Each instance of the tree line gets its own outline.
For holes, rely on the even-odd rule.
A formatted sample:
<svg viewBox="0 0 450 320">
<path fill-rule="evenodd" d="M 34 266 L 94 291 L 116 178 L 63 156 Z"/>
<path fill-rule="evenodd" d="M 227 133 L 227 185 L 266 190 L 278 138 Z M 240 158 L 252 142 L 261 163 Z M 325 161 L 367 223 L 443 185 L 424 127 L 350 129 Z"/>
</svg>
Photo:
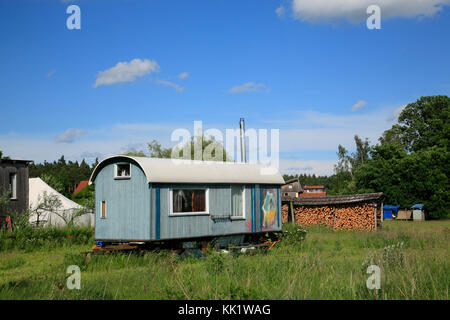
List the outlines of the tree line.
<svg viewBox="0 0 450 320">
<path fill-rule="evenodd" d="M 447 95 L 422 97 L 415 102 L 407 105 L 400 113 L 397 123 L 383 133 L 376 145 L 371 145 L 367 138 L 363 140 L 355 134 L 355 152 L 350 153 L 340 144 L 337 151 L 338 161 L 334 168 L 334 174 L 328 177 L 321 177 L 300 175 L 300 181 L 303 185 L 314 184 L 326 185 L 327 194 L 331 195 L 379 192 L 384 192 L 384 203 L 396 205 L 407 208 L 416 203 L 424 203 L 428 218 L 450 217 L 450 186 L 449 182 L 450 154 L 448 149 L 450 140 L 450 99 Z M 285 179 L 294 177 L 285 176 Z"/>
<path fill-rule="evenodd" d="M 377 192 L 383 192 L 385 196 L 384 203 L 395 204 L 407 208 L 416 203 L 423 203 L 429 218 L 450 217 L 449 185 L 450 155 L 448 150 L 450 135 L 450 98 L 446 96 L 428 96 L 409 104 L 400 113 L 397 123 L 383 133 L 375 145 L 371 145 L 368 139 L 363 139 L 355 135 L 355 152 L 351 153 L 339 144 L 337 152 L 338 161 L 331 176 L 318 176 L 311 174 L 283 175 L 286 181 L 298 176 L 302 185 L 324 185 L 328 195 L 335 195 Z M 80 163 L 65 160 L 63 155 L 58 161 L 30 165 L 30 177 L 39 177 L 59 192 L 80 203 L 93 198 L 93 187 L 88 188 L 76 196 L 72 196 L 76 184 L 83 180 L 88 180 L 92 171 L 98 163 L 98 158 L 90 167 L 84 160 Z M 163 148 L 156 139 L 147 144 L 148 154 L 142 150 L 132 150 L 124 154 L 131 156 L 146 156 L 160 158 L 171 158 L 172 148 Z M 222 145 L 206 137 L 194 137 L 197 139 L 201 138 L 202 150 L 213 147 L 213 157 L 217 151 L 222 153 L 219 160 L 228 161 L 228 156 Z M 196 141 L 193 137 L 190 143 L 192 159 Z M 176 151 L 181 156 L 188 150 L 183 147 Z"/>
<path fill-rule="evenodd" d="M 74 162 L 70 161 L 66 161 L 63 154 L 57 161 L 40 163 L 37 164 L 33 163 L 29 166 L 29 178 L 39 177 L 54 189 L 68 198 L 73 200 L 73 194 L 75 187 L 80 181 L 89 180 L 91 174 L 96 165 L 99 164 L 98 157 L 92 165 L 87 164 L 84 159 L 79 164 L 78 160 Z M 76 197 L 80 199 L 80 196 Z"/>
</svg>

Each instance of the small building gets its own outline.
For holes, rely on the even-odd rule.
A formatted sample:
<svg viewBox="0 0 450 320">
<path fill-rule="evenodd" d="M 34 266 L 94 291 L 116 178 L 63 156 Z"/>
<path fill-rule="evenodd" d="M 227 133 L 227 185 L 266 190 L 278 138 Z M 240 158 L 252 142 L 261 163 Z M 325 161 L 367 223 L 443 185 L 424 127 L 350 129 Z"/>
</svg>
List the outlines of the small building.
<svg viewBox="0 0 450 320">
<path fill-rule="evenodd" d="M 383 213 L 384 219 L 392 219 L 396 217 L 397 217 L 398 211 L 400 207 L 400 205 L 389 205 L 385 204 L 383 207 Z"/>
<path fill-rule="evenodd" d="M 28 181 L 29 173 L 28 165 L 33 161 L 28 160 L 8 159 L 0 159 L 0 193 L 8 193 L 10 201 L 6 207 L 0 208 L 0 216 L 8 216 L 12 213 L 16 213 L 20 214 L 28 209 L 29 201 L 28 195 L 29 185 Z"/>
<path fill-rule="evenodd" d="M 410 220 L 412 217 L 412 210 L 403 209 L 399 209 L 396 218 L 396 220 Z"/>
<path fill-rule="evenodd" d="M 82 190 L 89 185 L 89 180 L 85 180 L 83 181 L 79 181 L 81 182 L 76 185 L 75 186 L 73 194 L 76 194 Z"/>
<path fill-rule="evenodd" d="M 412 211 L 412 216 L 414 221 L 423 221 L 425 220 L 424 205 L 419 203 L 420 204 L 415 204 L 411 207 Z"/>
<path fill-rule="evenodd" d="M 326 196 L 325 186 L 304 186 L 303 191 L 304 192 L 300 194 L 300 197 L 321 197 Z"/>
<path fill-rule="evenodd" d="M 297 197 L 303 192 L 301 184 L 298 177 L 285 182 L 285 183 L 282 187 L 281 185 L 281 190 L 282 196 Z"/>
<path fill-rule="evenodd" d="M 120 155 L 105 159 L 96 166 L 90 178 L 90 184 L 95 184 L 95 239 L 104 243 L 140 241 L 144 242 L 189 239 L 214 238 L 238 235 L 243 237 L 260 233 L 282 231 L 281 212 L 280 187 L 285 182 L 278 171 L 256 164 L 224 162 L 211 162 L 176 159 L 161 159 L 141 157 L 133 157 Z"/>
</svg>

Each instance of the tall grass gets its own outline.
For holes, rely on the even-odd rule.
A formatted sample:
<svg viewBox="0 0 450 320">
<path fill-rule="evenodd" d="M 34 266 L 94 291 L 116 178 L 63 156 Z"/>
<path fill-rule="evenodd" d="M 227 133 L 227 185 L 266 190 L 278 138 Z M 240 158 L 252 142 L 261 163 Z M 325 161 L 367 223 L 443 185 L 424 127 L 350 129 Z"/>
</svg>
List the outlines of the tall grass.
<svg viewBox="0 0 450 320">
<path fill-rule="evenodd" d="M 26 253 L 22 250 L 0 253 L 0 298 L 5 299 L 209 299 L 448 299 L 448 287 L 450 282 L 449 251 L 448 245 L 450 225 L 449 220 L 423 223 L 388 221 L 382 230 L 375 232 L 359 232 L 337 231 L 317 226 L 306 229 L 307 233 L 295 226 L 284 226 L 285 234 L 281 242 L 268 251 L 251 254 L 225 254 L 212 250 L 208 251 L 205 259 L 181 258 L 166 251 L 158 252 L 122 253 L 103 255 L 92 255 L 89 259 L 79 253 L 87 249 L 88 245 L 59 246 L 52 251 L 40 250 Z M 382 271 L 381 290 L 370 290 L 366 287 L 367 267 L 370 263 L 379 265 Z M 80 265 L 81 273 L 81 290 L 69 290 L 66 285 L 68 265 Z"/>
<path fill-rule="evenodd" d="M 21 226 L 12 230 L 0 229 L 0 252 L 15 250 L 22 250 L 26 252 L 30 252 L 37 249 L 50 249 L 65 246 L 71 246 L 75 244 L 92 244 L 94 237 L 94 232 L 92 227 L 79 227 L 75 226 L 58 228 L 54 227 L 43 227 Z"/>
</svg>

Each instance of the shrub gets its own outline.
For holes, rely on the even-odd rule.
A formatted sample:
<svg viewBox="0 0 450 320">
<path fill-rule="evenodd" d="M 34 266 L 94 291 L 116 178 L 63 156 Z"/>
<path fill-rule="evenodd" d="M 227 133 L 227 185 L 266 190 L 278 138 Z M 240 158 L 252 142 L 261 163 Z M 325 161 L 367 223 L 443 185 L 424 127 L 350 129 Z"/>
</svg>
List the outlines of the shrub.
<svg viewBox="0 0 450 320">
<path fill-rule="evenodd" d="M 280 240 L 279 245 L 282 246 L 297 246 L 299 245 L 305 240 L 307 232 L 306 230 L 298 226 L 294 225 L 287 225 L 282 228 L 284 229 L 280 237 Z"/>
</svg>

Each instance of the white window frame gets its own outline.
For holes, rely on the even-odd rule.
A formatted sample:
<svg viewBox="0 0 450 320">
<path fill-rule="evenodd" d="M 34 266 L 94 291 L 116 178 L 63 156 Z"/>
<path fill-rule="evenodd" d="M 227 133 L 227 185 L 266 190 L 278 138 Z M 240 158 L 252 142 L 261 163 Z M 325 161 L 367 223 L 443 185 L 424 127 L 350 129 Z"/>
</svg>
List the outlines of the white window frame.
<svg viewBox="0 0 450 320">
<path fill-rule="evenodd" d="M 231 185 L 230 188 L 230 216 L 231 220 L 245 220 L 246 218 L 246 210 L 245 199 L 246 189 L 245 185 L 239 185 L 242 189 L 242 203 L 243 207 L 242 209 L 243 215 L 241 216 L 233 216 L 232 213 L 232 194 L 231 189 L 233 185 Z"/>
<path fill-rule="evenodd" d="M 11 172 L 9 177 L 11 180 L 11 176 L 13 177 L 13 181 L 11 186 L 11 190 L 10 199 L 13 200 L 17 200 L 17 173 L 15 172 Z"/>
<path fill-rule="evenodd" d="M 196 215 L 208 215 L 210 214 L 209 209 L 209 188 L 201 187 L 177 187 L 173 188 L 170 188 L 168 193 L 169 209 L 169 216 L 177 216 Z M 177 189 L 192 190 L 205 190 L 205 207 L 206 211 L 198 212 L 173 212 L 173 191 L 174 189 L 179 190 Z"/>
<path fill-rule="evenodd" d="M 114 166 L 114 179 L 131 179 L 131 163 L 124 162 L 122 163 L 115 163 Z M 118 166 L 120 165 L 129 165 L 129 175 L 127 176 L 117 176 Z"/>
</svg>

